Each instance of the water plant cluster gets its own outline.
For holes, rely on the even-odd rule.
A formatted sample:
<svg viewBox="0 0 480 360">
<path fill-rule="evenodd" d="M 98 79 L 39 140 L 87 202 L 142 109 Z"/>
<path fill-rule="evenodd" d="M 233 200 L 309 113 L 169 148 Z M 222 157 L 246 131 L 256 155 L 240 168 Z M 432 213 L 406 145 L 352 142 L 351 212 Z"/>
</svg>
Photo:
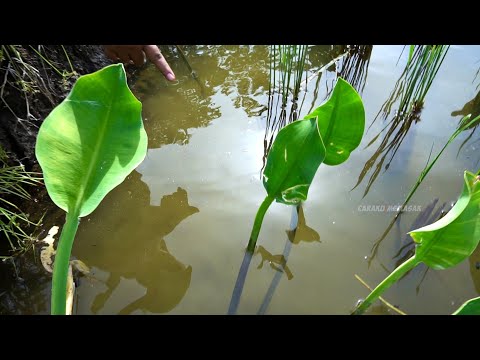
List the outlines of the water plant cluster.
<svg viewBox="0 0 480 360">
<path fill-rule="evenodd" d="M 36 147 L 36 154 L 44 174 L 45 184 L 52 200 L 67 213 L 58 246 L 54 267 L 52 289 L 52 314 L 65 314 L 68 270 L 71 250 L 80 219 L 94 211 L 105 196 L 124 179 L 146 156 L 147 136 L 142 123 L 141 104 L 129 90 L 123 64 L 107 66 L 98 72 L 80 77 L 67 98 L 53 110 L 41 126 Z M 333 90 L 326 101 L 301 119 L 297 119 L 299 113 L 296 106 L 308 47 L 298 46 L 273 46 L 270 70 L 270 96 L 278 80 L 276 70 L 280 69 L 280 116 L 274 128 L 267 124 L 271 140 L 261 178 L 267 195 L 257 211 L 228 311 L 229 315 L 236 313 L 253 254 L 263 250 L 257 244 L 263 220 L 270 205 L 275 201 L 292 207 L 297 223 L 302 217 L 301 203 L 307 199 L 310 186 L 320 165 L 336 166 L 345 162 L 362 141 L 365 128 L 365 112 L 360 93 L 345 79 L 338 77 Z M 432 269 L 439 270 L 455 266 L 472 254 L 480 240 L 480 171 L 473 172 L 465 170 L 463 189 L 454 207 L 438 221 L 408 232 L 415 242 L 415 254 L 400 265 L 358 305 L 352 314 L 362 314 L 395 282 L 420 263 L 424 263 Z M 427 92 L 449 48 L 443 46 L 410 47 L 408 64 L 397 86 L 409 89 L 400 102 L 403 107 L 391 121 L 406 124 L 416 122 Z M 478 122 L 478 118 L 468 114 L 438 154 L 424 169 L 394 219 L 406 205 L 445 149 L 459 134 Z M 466 303 L 454 314 L 480 313 L 480 299 L 476 298 Z M 258 313 L 264 313 L 278 280 L 274 280 Z M 280 265 L 288 276 L 286 261 L 290 248 L 287 244 Z M 293 94 L 294 101 L 288 118 L 286 107 L 289 93 Z M 361 83 L 366 74 L 358 73 L 352 77 Z M 399 145 L 396 141 L 392 148 L 394 154 Z M 274 110 L 269 99 L 269 115 Z M 289 90 L 293 82 L 293 91 Z"/>
</svg>

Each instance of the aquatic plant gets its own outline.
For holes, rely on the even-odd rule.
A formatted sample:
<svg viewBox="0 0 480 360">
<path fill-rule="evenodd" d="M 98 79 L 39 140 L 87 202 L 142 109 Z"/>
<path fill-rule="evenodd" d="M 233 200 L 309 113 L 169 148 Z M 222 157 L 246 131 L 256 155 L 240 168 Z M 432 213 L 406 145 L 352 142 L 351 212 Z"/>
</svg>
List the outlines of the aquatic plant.
<svg viewBox="0 0 480 360">
<path fill-rule="evenodd" d="M 437 270 L 447 269 L 456 265 L 463 261 L 473 253 L 480 240 L 480 171 L 475 174 L 465 170 L 463 190 L 454 207 L 443 217 L 434 223 L 409 232 L 416 244 L 415 255 L 396 268 L 393 272 L 378 285 L 356 309 L 352 314 L 361 314 L 385 291 L 409 271 L 422 262 L 431 268 Z"/>
<path fill-rule="evenodd" d="M 0 145 L 0 233 L 4 235 L 9 243 L 10 249 L 9 254 L 4 256 L 0 256 L 1 259 L 5 259 L 23 252 L 27 250 L 33 241 L 33 237 L 26 233 L 26 228 L 31 225 L 36 227 L 40 223 L 35 223 L 28 219 L 28 215 L 16 205 L 12 202 L 13 198 L 18 198 L 26 200 L 32 199 L 30 193 L 26 190 L 25 186 L 37 186 L 41 184 L 41 178 L 39 173 L 27 171 L 23 165 L 12 165 L 8 163 L 8 156 Z"/>
<path fill-rule="evenodd" d="M 125 71 L 122 64 L 108 66 L 94 73 L 82 76 L 77 80 L 68 97 L 51 112 L 40 127 L 35 150 L 36 156 L 43 171 L 45 184 L 49 195 L 55 204 L 67 212 L 66 219 L 58 244 L 53 273 L 51 308 L 51 314 L 65 314 L 68 269 L 71 251 L 80 218 L 92 213 L 107 194 L 124 180 L 128 174 L 140 164 L 146 155 L 147 147 L 147 136 L 143 126 L 141 111 L 142 106 L 128 88 Z"/>
<path fill-rule="evenodd" d="M 308 191 L 317 170 L 321 163 L 334 166 L 342 163 L 348 159 L 352 151 L 357 148 L 362 139 L 365 123 L 365 113 L 361 97 L 349 83 L 339 78 L 331 97 L 311 113 L 305 116 L 304 119 L 295 121 L 279 131 L 268 154 L 265 168 L 263 174 L 263 182 L 267 195 L 257 211 L 246 251 L 235 285 L 228 313 L 232 315 L 236 312 L 243 286 L 254 251 L 264 217 L 270 205 L 275 201 L 289 205 L 298 205 L 307 199 Z"/>
<path fill-rule="evenodd" d="M 460 134 L 464 131 L 469 128 L 480 120 L 480 115 L 479 115 L 473 119 L 471 115 L 469 114 L 462 119 L 459 126 L 453 133 L 449 138 L 442 148 L 437 154 L 434 159 L 430 163 L 430 156 L 425 167 L 420 174 L 416 182 L 410 191 L 402 205 L 398 208 L 400 209 L 396 214 L 389 224 L 384 232 L 375 242 L 372 248 L 371 255 L 369 259 L 369 266 L 376 255 L 379 247 L 383 240 L 384 240 L 402 212 L 401 209 L 404 209 L 405 207 L 413 196 L 418 188 L 436 163 L 445 150 L 456 138 Z"/>
<path fill-rule="evenodd" d="M 357 182 L 352 190 L 359 186 L 369 171 L 374 168 L 363 195 L 366 196 L 382 169 L 384 162 L 389 158 L 384 168 L 387 170 L 411 128 L 412 124 L 419 122 L 421 111 L 424 105 L 426 96 L 449 50 L 449 46 L 441 45 L 418 45 L 410 49 L 409 58 L 404 70 L 396 83 L 394 88 L 389 97 L 382 106 L 367 130 L 371 128 L 381 114 L 382 120 L 387 123 L 372 139 L 366 147 L 372 146 L 384 131 L 387 131 L 376 151 L 365 164 L 359 175 Z M 393 117 L 388 120 L 394 104 L 398 102 L 398 107 Z"/>
<path fill-rule="evenodd" d="M 268 155 L 263 177 L 263 184 L 268 194 L 257 212 L 247 248 L 253 254 L 263 219 L 268 208 L 274 200 L 287 205 L 296 205 L 307 199 L 308 191 L 315 174 L 321 163 L 328 165 L 338 165 L 347 160 L 353 150 L 357 148 L 361 141 L 363 134 L 365 122 L 365 113 L 361 98 L 349 83 L 339 78 L 330 99 L 302 119 L 289 124 L 279 132 Z"/>
</svg>

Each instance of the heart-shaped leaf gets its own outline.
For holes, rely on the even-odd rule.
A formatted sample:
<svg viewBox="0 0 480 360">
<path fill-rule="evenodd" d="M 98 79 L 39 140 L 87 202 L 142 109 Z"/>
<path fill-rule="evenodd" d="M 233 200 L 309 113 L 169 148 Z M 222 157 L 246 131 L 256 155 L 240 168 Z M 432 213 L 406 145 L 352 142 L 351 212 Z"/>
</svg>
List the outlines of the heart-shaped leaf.
<svg viewBox="0 0 480 360">
<path fill-rule="evenodd" d="M 108 192 L 121 183 L 129 173 L 139 165 L 146 155 L 147 145 L 147 137 L 141 117 L 141 104 L 131 92 L 127 85 L 125 71 L 122 64 L 107 66 L 99 71 L 79 78 L 67 98 L 50 113 L 40 128 L 36 145 L 36 156 L 43 171 L 45 183 L 49 194 L 56 205 L 68 212 L 73 212 L 79 217 L 88 215 L 95 209 Z"/>
<path fill-rule="evenodd" d="M 279 202 L 287 204 L 296 204 L 302 200 L 306 200 L 309 187 L 318 168 L 325 157 L 325 148 L 319 133 L 316 119 L 310 119 L 306 120 L 299 120 L 292 123 L 280 130 L 267 157 L 267 161 L 263 175 L 263 183 L 268 194 L 268 196 L 273 197 Z"/>
<path fill-rule="evenodd" d="M 471 255 L 478 245 L 480 238 L 480 176 L 465 170 L 463 191 L 455 205 L 444 217 L 432 224 L 413 231 L 409 232 L 416 244 L 415 255 L 400 265 L 370 293 L 366 299 L 355 309 L 354 314 L 361 314 L 387 289 L 409 271 L 422 262 L 434 269 L 445 269 L 457 265 Z M 473 303 L 467 307 L 471 309 L 477 303 Z"/>
<path fill-rule="evenodd" d="M 78 218 L 90 214 L 99 204 L 109 191 L 121 183 L 132 170 L 139 165 L 146 155 L 147 147 L 147 137 L 141 117 L 141 104 L 131 92 L 127 85 L 125 71 L 122 64 L 107 66 L 92 74 L 81 76 L 76 82 L 68 97 L 51 112 L 40 127 L 36 145 L 36 155 L 42 169 L 47 190 L 54 203 L 68 213 L 63 227 L 58 246 L 53 273 L 51 314 L 65 314 L 66 305 L 67 279 L 71 249 L 78 226 Z"/>
<path fill-rule="evenodd" d="M 443 218 L 432 224 L 413 231 L 409 233 L 417 244 L 416 249 L 415 258 L 419 261 L 423 262 L 434 269 L 445 269 L 453 266 L 464 260 L 473 253 L 480 240 L 480 178 L 469 171 L 465 171 L 464 176 L 464 185 L 462 193 L 455 205 Z"/>
<path fill-rule="evenodd" d="M 280 130 L 267 157 L 267 161 L 263 176 L 263 182 L 269 197 L 275 198 L 277 202 L 288 204 L 296 204 L 307 199 L 308 189 L 319 166 L 323 162 L 329 165 L 338 165 L 347 160 L 350 154 L 360 143 L 363 135 L 365 124 L 365 113 L 361 97 L 350 84 L 341 78 L 339 78 L 329 99 L 301 120 L 293 122 Z"/>
<path fill-rule="evenodd" d="M 321 137 L 326 149 L 326 155 L 323 162 L 327 165 L 337 165 L 342 163 L 347 160 L 351 152 L 358 147 L 362 139 L 365 125 L 365 113 L 362 100 L 360 96 L 350 84 L 339 77 L 330 99 L 320 106 L 311 113 L 305 117 L 305 119 L 318 118 L 318 125 Z"/>
</svg>

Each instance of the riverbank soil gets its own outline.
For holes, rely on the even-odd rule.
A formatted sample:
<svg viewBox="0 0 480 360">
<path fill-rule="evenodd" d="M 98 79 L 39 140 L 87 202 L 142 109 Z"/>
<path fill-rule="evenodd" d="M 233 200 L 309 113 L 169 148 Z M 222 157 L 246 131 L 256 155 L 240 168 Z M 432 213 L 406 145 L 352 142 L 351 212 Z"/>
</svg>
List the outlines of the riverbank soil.
<svg viewBox="0 0 480 360">
<path fill-rule="evenodd" d="M 34 153 L 36 137 L 41 124 L 50 111 L 67 96 L 77 78 L 81 75 L 94 72 L 112 63 L 105 55 L 102 47 L 98 45 L 2 45 L 0 55 L 0 146 L 8 153 L 9 165 L 24 165 L 27 171 L 41 172 Z M 23 285 L 28 277 L 32 277 L 45 284 L 44 292 L 49 290 L 51 276 L 39 264 L 39 255 L 41 244 L 32 244 L 33 251 L 28 251 L 24 254 L 0 262 L 0 314 L 49 313 L 49 304 L 41 305 L 42 309 L 31 308 L 33 294 Z M 43 217 L 41 234 L 32 227 L 25 229 L 26 233 L 43 239 L 51 226 L 63 224 L 65 213 L 54 205 L 49 198 L 43 184 L 38 186 L 30 186 L 25 189 L 32 195 L 32 200 L 23 201 L 17 197 L 7 198 L 29 216 L 30 221 L 37 222 Z M 3 233 L 0 233 L 0 256 L 11 255 L 9 244 Z"/>
</svg>

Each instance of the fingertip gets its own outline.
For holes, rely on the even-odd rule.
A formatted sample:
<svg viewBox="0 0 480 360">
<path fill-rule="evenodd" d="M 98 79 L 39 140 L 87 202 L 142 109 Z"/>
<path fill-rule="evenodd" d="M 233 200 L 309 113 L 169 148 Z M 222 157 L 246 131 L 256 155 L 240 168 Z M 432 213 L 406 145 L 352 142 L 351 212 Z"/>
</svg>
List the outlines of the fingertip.
<svg viewBox="0 0 480 360">
<path fill-rule="evenodd" d="M 171 72 L 170 72 L 165 75 L 167 76 L 165 76 L 167 80 L 171 81 L 175 81 L 175 79 L 176 79 L 174 74 Z"/>
</svg>

